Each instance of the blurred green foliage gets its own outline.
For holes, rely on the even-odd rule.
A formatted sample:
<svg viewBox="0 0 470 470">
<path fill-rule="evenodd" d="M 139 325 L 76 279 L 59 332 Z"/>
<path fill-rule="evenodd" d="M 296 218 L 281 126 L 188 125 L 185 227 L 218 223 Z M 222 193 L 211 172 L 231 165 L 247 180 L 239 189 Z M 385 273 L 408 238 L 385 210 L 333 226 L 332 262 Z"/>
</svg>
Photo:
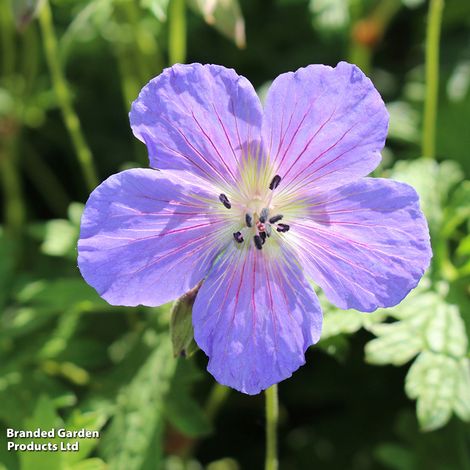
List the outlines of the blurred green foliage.
<svg viewBox="0 0 470 470">
<path fill-rule="evenodd" d="M 263 408 L 260 397 L 245 397 L 215 384 L 205 369 L 206 358 L 198 352 L 189 359 L 175 358 L 169 336 L 170 322 L 178 353 L 194 353 L 188 312 L 177 310 L 185 322 L 179 331 L 171 321 L 170 308 L 116 308 L 108 305 L 80 278 L 75 259 L 80 216 L 94 177 L 100 180 L 123 168 L 146 165 L 145 151 L 128 130 L 127 113 L 141 86 L 175 60 L 209 62 L 232 67 L 250 79 L 262 95 L 275 75 L 311 63 L 334 64 L 343 58 L 355 62 L 367 72 L 382 93 L 391 115 L 390 131 L 383 162 L 376 174 L 408 182 L 418 190 L 431 230 L 434 255 L 432 266 L 418 288 L 397 307 L 368 314 L 337 310 L 321 297 L 326 319 L 321 343 L 307 353 L 308 364 L 280 387 L 281 412 L 280 439 L 281 469 L 470 469 L 470 371 L 468 337 L 470 330 L 470 132 L 470 1 L 446 0 L 443 21 L 437 138 L 438 161 L 420 158 L 424 89 L 424 43 L 426 0 L 187 0 L 0 0 L 0 173 L 3 195 L 0 247 L 0 468 L 11 470 L 196 469 L 224 470 L 261 467 L 263 460 Z M 82 439 L 79 453 L 16 452 L 5 450 L 5 429 L 52 428 L 100 430 L 100 440 Z"/>
</svg>

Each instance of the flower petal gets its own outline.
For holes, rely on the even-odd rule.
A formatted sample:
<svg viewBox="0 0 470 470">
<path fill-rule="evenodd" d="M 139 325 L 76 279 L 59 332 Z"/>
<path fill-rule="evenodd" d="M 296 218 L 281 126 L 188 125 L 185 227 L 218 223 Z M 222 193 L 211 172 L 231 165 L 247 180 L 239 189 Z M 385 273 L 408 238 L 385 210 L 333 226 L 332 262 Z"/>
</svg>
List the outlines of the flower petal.
<svg viewBox="0 0 470 470">
<path fill-rule="evenodd" d="M 160 305 L 178 297 L 196 285 L 207 273 L 216 255 L 223 246 L 223 239 L 230 240 L 231 233 L 224 236 L 225 219 L 219 215 L 217 204 L 225 210 L 215 196 L 193 183 L 186 181 L 180 172 L 161 172 L 149 169 L 133 169 L 113 175 L 94 190 L 89 199 L 82 217 L 78 261 L 80 270 L 86 281 L 96 289 L 101 296 L 111 304 L 132 306 L 140 304 L 151 306 Z M 212 199 L 216 200 L 213 209 L 210 203 Z"/>
<path fill-rule="evenodd" d="M 306 217 L 291 223 L 290 239 L 307 274 L 320 285 L 331 302 L 344 309 L 353 308 L 363 311 L 372 311 L 380 307 L 388 307 L 398 304 L 417 284 L 428 266 L 432 255 L 427 224 L 419 206 L 419 199 L 414 189 L 406 184 L 384 179 L 366 178 L 359 181 L 311 198 L 311 204 L 306 213 Z"/>
<path fill-rule="evenodd" d="M 243 77 L 236 74 L 234 70 L 215 65 L 192 64 L 188 65 L 177 64 L 165 71 L 146 85 L 133 105 L 130 114 L 131 125 L 135 136 L 147 145 L 151 166 L 161 169 L 185 169 L 217 183 L 233 184 L 238 173 L 238 166 L 246 150 L 255 142 L 260 142 L 260 131 L 262 116 L 261 104 L 250 82 Z"/>
<path fill-rule="evenodd" d="M 306 349 L 320 338 L 322 318 L 318 299 L 298 267 L 285 255 L 274 257 L 266 256 L 265 249 L 260 250 L 240 246 L 229 248 L 217 262 L 200 289 L 193 308 L 193 322 L 196 341 L 209 357 L 208 369 L 217 381 L 248 394 L 256 394 L 274 384 L 291 376 L 293 372 L 305 362 L 304 354 Z"/>
<path fill-rule="evenodd" d="M 367 175 L 377 166 L 381 159 L 380 152 L 384 145 L 388 127 L 388 114 L 381 98 L 371 82 L 356 65 L 341 62 L 334 68 L 322 65 L 314 65 L 281 75 L 275 79 L 268 92 L 265 107 L 265 117 L 263 123 L 263 133 L 265 144 L 276 171 L 283 179 L 281 188 L 320 185 L 324 188 L 334 188 Z"/>
</svg>

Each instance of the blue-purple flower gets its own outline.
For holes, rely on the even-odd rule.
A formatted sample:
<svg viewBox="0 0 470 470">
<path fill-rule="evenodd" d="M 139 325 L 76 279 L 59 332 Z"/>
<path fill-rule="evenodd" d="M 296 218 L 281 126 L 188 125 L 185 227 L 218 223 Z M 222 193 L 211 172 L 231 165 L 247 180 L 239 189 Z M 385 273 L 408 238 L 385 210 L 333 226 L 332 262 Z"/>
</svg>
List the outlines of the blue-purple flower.
<svg viewBox="0 0 470 470">
<path fill-rule="evenodd" d="M 428 265 L 431 255 L 428 229 L 415 190 L 406 184 L 378 178 L 364 178 L 378 166 L 388 127 L 388 115 L 382 99 L 369 79 L 354 65 L 342 62 L 334 68 L 317 64 L 278 76 L 270 88 L 263 108 L 250 82 L 229 69 L 214 65 L 174 65 L 146 85 L 131 108 L 130 119 L 134 134 L 147 145 L 152 169 L 133 169 L 111 176 L 90 195 L 82 220 L 78 263 L 83 276 L 110 304 L 157 306 L 176 299 L 203 281 L 192 309 L 196 344 L 209 356 L 208 369 L 219 382 L 252 395 L 290 376 L 304 361 L 305 350 L 320 339 L 322 316 L 310 279 L 321 287 L 330 301 L 342 309 L 352 308 L 367 312 L 398 304 L 417 284 Z"/>
</svg>

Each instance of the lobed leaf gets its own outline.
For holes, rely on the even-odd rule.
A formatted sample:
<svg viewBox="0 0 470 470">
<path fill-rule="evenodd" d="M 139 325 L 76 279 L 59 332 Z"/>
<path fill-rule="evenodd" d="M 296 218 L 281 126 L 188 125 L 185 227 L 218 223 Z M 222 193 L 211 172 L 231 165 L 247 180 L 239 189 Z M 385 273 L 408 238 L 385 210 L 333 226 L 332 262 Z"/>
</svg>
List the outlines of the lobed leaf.
<svg viewBox="0 0 470 470">
<path fill-rule="evenodd" d="M 423 430 L 428 431 L 434 430 L 444 425 L 450 419 L 456 394 L 458 379 L 458 364 L 456 360 L 444 355 L 426 351 L 421 353 L 408 372 L 405 384 L 405 390 L 409 397 L 413 399 L 417 399 L 417 415 L 419 423 Z"/>
<path fill-rule="evenodd" d="M 381 324 L 373 326 L 369 329 L 379 337 L 369 342 L 365 346 L 366 361 L 372 364 L 382 365 L 386 364 L 403 365 L 414 357 L 423 349 L 424 341 L 422 333 L 423 326 L 427 319 L 426 315 L 418 315 L 405 321 L 398 322 L 387 324 Z"/>
</svg>

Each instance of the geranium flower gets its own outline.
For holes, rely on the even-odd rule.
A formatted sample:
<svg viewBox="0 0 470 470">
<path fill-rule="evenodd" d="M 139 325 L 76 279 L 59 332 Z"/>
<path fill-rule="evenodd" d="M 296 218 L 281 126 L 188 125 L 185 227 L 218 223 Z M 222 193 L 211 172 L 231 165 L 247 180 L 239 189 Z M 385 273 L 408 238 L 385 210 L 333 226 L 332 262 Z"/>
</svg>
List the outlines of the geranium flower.
<svg viewBox="0 0 470 470">
<path fill-rule="evenodd" d="M 389 180 L 364 177 L 378 166 L 387 131 L 388 115 L 383 102 L 370 80 L 354 65 L 342 62 L 334 68 L 315 64 L 280 76 L 270 86 L 264 109 L 251 84 L 232 70 L 217 65 L 174 65 L 146 85 L 132 106 L 130 120 L 134 135 L 147 145 L 152 169 L 133 169 L 111 176 L 90 195 L 82 220 L 78 263 L 83 276 L 109 304 L 157 306 L 176 299 L 203 281 L 193 306 L 194 340 L 209 357 L 208 369 L 219 382 L 252 395 L 290 376 L 304 361 L 305 350 L 320 339 L 322 316 L 320 306 L 309 279 L 321 286 L 329 300 L 342 309 L 352 308 L 367 312 L 398 304 L 417 284 L 428 265 L 431 256 L 428 229 L 415 192 L 409 185 Z"/>
</svg>

